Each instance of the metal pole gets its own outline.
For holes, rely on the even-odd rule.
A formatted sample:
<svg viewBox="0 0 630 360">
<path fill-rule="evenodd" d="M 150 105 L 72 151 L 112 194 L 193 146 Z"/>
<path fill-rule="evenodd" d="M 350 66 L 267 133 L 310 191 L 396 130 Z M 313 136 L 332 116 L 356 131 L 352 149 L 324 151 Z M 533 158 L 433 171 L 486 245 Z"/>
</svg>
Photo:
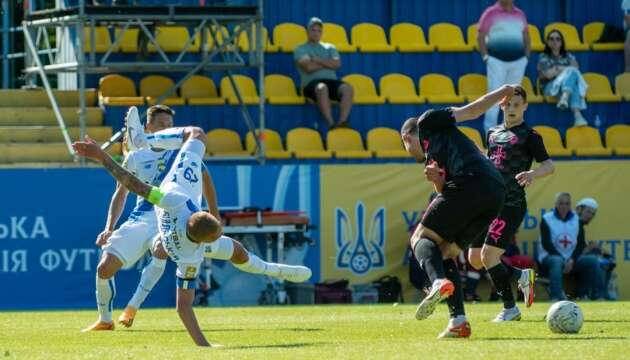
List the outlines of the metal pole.
<svg viewBox="0 0 630 360">
<path fill-rule="evenodd" d="M 2 0 L 2 14 L 3 12 L 2 21 L 2 56 L 3 54 L 2 63 L 2 88 L 6 89 L 9 88 L 10 61 L 8 57 L 9 53 L 9 36 L 10 20 L 9 11 L 10 9 L 8 0 Z"/>
<path fill-rule="evenodd" d="M 259 0 L 258 18 L 256 22 L 256 55 L 259 74 L 259 129 L 259 133 L 263 140 L 264 140 L 265 118 L 265 96 L 264 79 L 265 75 L 264 66 L 264 49 L 266 44 L 263 41 L 263 12 L 264 0 Z M 256 141 L 260 147 L 259 152 L 259 159 L 263 164 L 265 160 L 266 148 L 266 141 Z"/>
<path fill-rule="evenodd" d="M 86 74 L 85 69 L 86 65 L 85 60 L 84 47 L 85 7 L 85 0 L 79 0 L 79 20 L 76 24 L 75 50 L 75 54 L 77 58 L 78 68 L 78 80 L 79 102 L 79 113 L 80 135 L 80 139 L 83 140 L 86 135 L 86 105 L 85 82 L 85 78 Z M 92 31 L 92 52 L 94 49 L 94 35 Z M 81 157 L 81 163 L 85 165 L 85 159 Z"/>
</svg>

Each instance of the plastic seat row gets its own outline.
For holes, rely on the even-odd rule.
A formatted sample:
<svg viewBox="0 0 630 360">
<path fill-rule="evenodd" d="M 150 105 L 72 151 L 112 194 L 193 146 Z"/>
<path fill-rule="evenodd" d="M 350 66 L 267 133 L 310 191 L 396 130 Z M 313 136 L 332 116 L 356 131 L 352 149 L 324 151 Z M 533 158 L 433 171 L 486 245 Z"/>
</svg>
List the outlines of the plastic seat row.
<svg viewBox="0 0 630 360">
<path fill-rule="evenodd" d="M 334 44 L 340 52 L 419 52 L 465 52 L 477 49 L 477 40 L 478 24 L 471 24 L 467 29 L 467 42 L 462 31 L 457 25 L 449 23 L 437 23 L 429 27 L 427 43 L 423 29 L 417 25 L 409 23 L 398 23 L 389 28 L 389 43 L 384 29 L 380 25 L 369 23 L 360 23 L 352 27 L 350 42 L 346 31 L 342 26 L 332 23 L 324 23 L 322 41 Z M 583 51 L 591 49 L 596 51 L 623 50 L 623 43 L 596 43 L 604 29 L 604 22 L 591 22 L 582 28 L 582 42 L 576 28 L 569 23 L 555 22 L 544 27 L 544 37 L 553 29 L 558 29 L 564 35 L 567 51 Z M 306 29 L 301 25 L 293 23 L 280 23 L 273 30 L 273 45 L 265 27 L 262 32 L 266 52 L 291 52 L 298 46 L 306 42 L 307 38 Z M 161 49 L 167 52 L 181 52 L 189 41 L 190 35 L 188 28 L 180 26 L 156 26 L 155 38 Z M 89 27 L 85 29 L 84 49 L 91 52 L 91 40 L 93 36 L 95 51 L 100 54 L 110 48 L 113 42 L 107 27 L 96 27 L 93 35 Z M 123 32 L 118 27 L 115 31 L 116 37 L 122 37 L 114 50 L 126 53 L 134 53 L 138 51 L 138 43 L 139 29 L 129 28 Z M 529 30 L 533 51 L 543 51 L 544 45 L 540 31 L 535 25 L 529 24 Z M 244 30 L 232 43 L 242 51 L 248 51 L 250 47 L 250 39 Z M 216 35 L 216 43 L 221 44 L 229 39 L 230 33 L 226 27 L 212 28 Z M 201 46 L 201 37 L 197 31 L 193 40 L 186 49 L 190 52 L 198 52 Z M 206 29 L 207 44 L 211 49 L 215 43 L 210 31 Z M 150 52 L 158 51 L 152 43 L 147 47 Z M 252 39 L 255 42 L 255 31 L 251 31 Z"/>
</svg>

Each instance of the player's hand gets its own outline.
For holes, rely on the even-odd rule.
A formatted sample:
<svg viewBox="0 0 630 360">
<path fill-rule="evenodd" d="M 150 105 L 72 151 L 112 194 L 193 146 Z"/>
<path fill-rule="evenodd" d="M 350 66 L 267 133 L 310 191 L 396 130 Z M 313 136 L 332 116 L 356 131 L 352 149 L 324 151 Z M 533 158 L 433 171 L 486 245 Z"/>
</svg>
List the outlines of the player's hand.
<svg viewBox="0 0 630 360">
<path fill-rule="evenodd" d="M 95 244 L 100 247 L 104 246 L 107 242 L 107 241 L 111 236 L 113 232 L 114 231 L 107 230 L 105 230 L 101 232 L 97 237 Z"/>
<path fill-rule="evenodd" d="M 424 172 L 426 179 L 431 182 L 440 182 L 444 181 L 444 177 L 442 171 L 439 167 L 436 162 L 431 162 L 430 164 L 425 167 Z"/>
<path fill-rule="evenodd" d="M 86 135 L 84 141 L 77 141 L 72 144 L 73 149 L 81 156 L 100 162 L 102 162 L 106 155 L 106 154 L 100 147 L 97 143 L 93 141 L 90 137 Z"/>
<path fill-rule="evenodd" d="M 572 270 L 574 265 L 574 261 L 571 257 L 570 259 L 566 261 L 564 266 L 563 273 L 566 274 L 570 273 Z"/>
<path fill-rule="evenodd" d="M 502 86 L 502 91 L 504 95 L 502 99 L 499 104 L 501 106 L 505 106 L 507 105 L 514 94 L 518 85 L 515 85 L 507 84 Z"/>
<path fill-rule="evenodd" d="M 522 172 L 516 175 L 515 178 L 520 186 L 525 187 L 531 185 L 535 179 L 533 170 L 529 170 L 529 171 Z"/>
</svg>

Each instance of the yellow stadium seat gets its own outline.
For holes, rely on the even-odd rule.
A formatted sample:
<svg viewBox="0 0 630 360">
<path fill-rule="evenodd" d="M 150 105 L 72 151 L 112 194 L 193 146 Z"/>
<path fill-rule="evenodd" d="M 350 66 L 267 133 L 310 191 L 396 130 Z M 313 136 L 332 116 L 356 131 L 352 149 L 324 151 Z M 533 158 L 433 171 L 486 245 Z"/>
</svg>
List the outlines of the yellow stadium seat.
<svg viewBox="0 0 630 360">
<path fill-rule="evenodd" d="M 456 94 L 452 80 L 447 76 L 440 74 L 428 74 L 421 77 L 419 81 L 419 94 L 427 99 L 429 103 L 464 103 L 464 97 Z"/>
<path fill-rule="evenodd" d="M 101 77 L 99 81 L 99 101 L 101 104 L 113 106 L 133 106 L 144 105 L 144 98 L 138 95 L 134 82 L 127 77 L 115 74 L 112 74 Z"/>
<path fill-rule="evenodd" d="M 264 84 L 265 88 L 265 94 L 267 101 L 271 104 L 305 104 L 305 98 L 298 95 L 295 84 L 291 78 L 284 75 L 273 74 L 265 76 Z"/>
<path fill-rule="evenodd" d="M 275 45 L 278 46 L 279 50 L 283 52 L 293 52 L 295 48 L 307 42 L 307 34 L 305 29 L 303 26 L 293 23 L 282 23 L 275 26 L 273 32 L 273 37 Z"/>
<path fill-rule="evenodd" d="M 630 101 L 630 73 L 623 73 L 616 76 L 615 83 L 616 94 L 622 96 L 626 101 Z"/>
<path fill-rule="evenodd" d="M 425 102 L 424 98 L 417 95 L 414 83 L 412 79 L 404 74 L 393 73 L 381 77 L 379 86 L 380 88 L 381 94 L 390 104 L 420 104 Z"/>
<path fill-rule="evenodd" d="M 313 129 L 303 128 L 294 128 L 287 133 L 286 142 L 287 150 L 294 153 L 296 158 L 309 159 L 328 159 L 332 157 L 332 152 L 324 149 L 323 142 L 319 133 Z"/>
<path fill-rule="evenodd" d="M 606 147 L 609 149 L 613 149 L 616 155 L 630 156 L 630 125 L 621 124 L 617 125 L 614 125 L 606 129 Z"/>
<path fill-rule="evenodd" d="M 485 151 L 485 147 L 484 147 L 482 138 L 479 132 L 479 131 L 474 128 L 469 127 L 465 126 L 458 126 L 458 129 L 463 133 L 471 140 L 472 140 L 479 149 Z"/>
<path fill-rule="evenodd" d="M 207 132 L 206 151 L 208 155 L 220 157 L 247 156 L 249 155 L 247 151 L 243 150 L 242 142 L 239 136 L 235 131 L 227 129 L 215 129 Z"/>
<path fill-rule="evenodd" d="M 584 26 L 582 31 L 584 43 L 590 46 L 592 50 L 599 51 L 616 51 L 624 49 L 624 42 L 614 43 L 595 43 L 602 35 L 605 25 L 603 22 L 592 22 Z"/>
<path fill-rule="evenodd" d="M 264 47 L 264 51 L 269 52 L 278 52 L 278 46 L 273 45 L 270 40 L 268 36 L 268 31 L 266 27 L 262 27 L 262 35 Z M 239 34 L 238 40 L 238 44 L 240 51 L 244 52 L 248 52 L 250 48 L 249 45 L 250 44 L 249 39 L 247 35 L 247 31 L 244 31 Z M 255 43 L 256 40 L 256 33 L 255 26 L 252 26 L 251 32 L 252 38 Z"/>
<path fill-rule="evenodd" d="M 353 87 L 354 93 L 354 98 L 353 103 L 358 104 L 385 104 L 385 98 L 377 94 L 374 82 L 370 77 L 364 75 L 358 74 L 351 74 L 343 77 L 342 81 L 348 83 Z"/>
<path fill-rule="evenodd" d="M 96 53 L 104 53 L 110 48 L 112 44 L 109 32 L 107 28 L 102 26 L 96 26 L 94 32 L 94 45 Z M 84 52 L 91 52 L 91 31 L 89 27 L 84 27 Z"/>
<path fill-rule="evenodd" d="M 358 49 L 355 45 L 351 45 L 348 41 L 347 33 L 343 27 L 337 24 L 331 23 L 323 23 L 322 37 L 320 41 L 334 44 L 336 48 L 339 52 L 354 52 Z"/>
<path fill-rule="evenodd" d="M 399 23 L 394 25 L 390 29 L 390 38 L 392 46 L 395 46 L 399 52 L 432 52 L 435 47 L 431 45 L 427 44 L 423 29 L 419 26 L 409 23 Z"/>
<path fill-rule="evenodd" d="M 544 32 L 545 40 L 551 30 L 559 30 L 562 34 L 564 38 L 566 50 L 571 51 L 585 51 L 589 49 L 589 45 L 581 42 L 576 28 L 572 25 L 567 23 L 560 22 L 556 22 L 547 25 Z"/>
<path fill-rule="evenodd" d="M 525 76 L 524 76 L 521 84 L 526 91 L 527 93 L 527 99 L 528 103 L 541 103 L 544 101 L 544 97 L 541 95 L 537 94 L 534 90 L 533 85 L 529 77 Z"/>
<path fill-rule="evenodd" d="M 534 25 L 532 24 L 528 24 L 529 34 L 531 42 L 531 50 L 534 51 L 543 51 L 545 47 L 545 44 L 543 43 L 539 29 Z"/>
<path fill-rule="evenodd" d="M 122 28 L 116 28 L 115 33 L 115 39 L 111 42 L 115 42 L 117 38 L 122 37 L 119 43 L 119 49 L 124 53 L 138 53 L 138 43 L 139 29 L 135 28 L 127 28 L 123 34 Z"/>
<path fill-rule="evenodd" d="M 557 129 L 547 126 L 535 126 L 533 129 L 542 137 L 546 149 L 549 155 L 553 157 L 559 157 L 572 156 L 572 151 L 564 147 L 559 131 Z"/>
<path fill-rule="evenodd" d="M 367 135 L 367 149 L 375 153 L 376 158 L 407 158 L 411 156 L 404 148 L 401 139 L 399 132 L 390 128 L 378 127 L 370 130 Z"/>
<path fill-rule="evenodd" d="M 253 80 L 247 76 L 241 75 L 234 75 L 233 77 L 237 87 L 238 87 L 244 104 L 258 104 L 260 100 Z M 240 104 L 239 103 L 236 95 L 228 76 L 222 78 L 220 85 L 221 94 L 223 98 L 227 99 L 228 103 L 234 105 Z"/>
<path fill-rule="evenodd" d="M 594 128 L 586 126 L 580 127 L 572 127 L 567 130 L 566 135 L 567 148 L 574 151 L 577 156 L 608 156 L 612 155 L 612 149 L 603 147 L 601 138 L 598 130 Z"/>
<path fill-rule="evenodd" d="M 458 83 L 458 90 L 460 95 L 464 96 L 468 102 L 473 101 L 487 93 L 487 80 L 485 75 L 477 74 L 465 74 L 459 78 Z"/>
<path fill-rule="evenodd" d="M 225 99 L 218 96 L 217 90 L 214 81 L 210 78 L 198 75 L 193 75 L 182 84 L 180 89 L 181 95 L 189 105 L 221 105 L 225 103 Z"/>
<path fill-rule="evenodd" d="M 621 102 L 621 95 L 613 94 L 610 84 L 607 77 L 601 74 L 595 73 L 584 73 L 583 76 L 588 85 L 586 96 L 586 100 L 589 102 Z"/>
<path fill-rule="evenodd" d="M 327 144 L 328 150 L 334 152 L 336 158 L 372 158 L 372 153 L 364 149 L 361 137 L 358 131 L 347 128 L 338 128 L 327 132 Z"/>
<path fill-rule="evenodd" d="M 188 41 L 190 37 L 190 35 L 187 28 L 183 26 L 157 26 L 154 35 L 157 42 L 161 49 L 165 52 L 181 52 Z M 193 41 L 186 51 L 191 52 L 198 52 L 200 45 L 198 41 Z M 157 48 L 153 43 L 149 42 L 148 45 L 148 50 L 151 52 L 156 52 Z"/>
<path fill-rule="evenodd" d="M 429 29 L 429 43 L 437 48 L 438 51 L 447 52 L 465 52 L 472 51 L 473 47 L 465 43 L 461 29 L 456 25 L 448 23 L 438 23 L 433 25 Z"/>
<path fill-rule="evenodd" d="M 265 151 L 265 157 L 272 159 L 287 159 L 291 158 L 291 152 L 284 150 L 280 136 L 276 131 L 269 129 L 264 129 L 262 138 L 261 136 L 259 141 L 264 141 Z M 248 132 L 246 136 L 246 148 L 247 152 L 253 155 L 256 153 L 257 149 L 254 136 L 252 132 Z M 256 134 L 259 134 L 259 130 L 256 130 Z"/>
<path fill-rule="evenodd" d="M 171 79 L 164 76 L 156 75 L 151 75 L 143 78 L 140 82 L 140 95 L 146 98 L 147 104 L 152 105 L 157 104 L 157 99 L 175 84 Z M 169 105 L 185 105 L 185 99 L 178 97 L 175 90 L 169 97 L 163 100 L 160 104 Z"/>
<path fill-rule="evenodd" d="M 474 23 L 474 24 L 469 25 L 467 29 L 467 44 L 473 48 L 474 50 L 478 50 L 478 23 Z"/>
<path fill-rule="evenodd" d="M 395 46 L 388 44 L 385 33 L 382 27 L 378 25 L 369 23 L 363 23 L 352 26 L 351 32 L 352 44 L 358 47 L 359 51 L 364 52 L 395 52 Z"/>
</svg>

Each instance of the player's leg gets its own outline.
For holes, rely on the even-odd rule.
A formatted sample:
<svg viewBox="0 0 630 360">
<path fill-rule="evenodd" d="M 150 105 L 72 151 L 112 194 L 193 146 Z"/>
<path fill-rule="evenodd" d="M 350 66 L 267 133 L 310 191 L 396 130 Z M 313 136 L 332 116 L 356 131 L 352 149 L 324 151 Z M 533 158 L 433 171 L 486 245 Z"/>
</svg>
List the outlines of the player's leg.
<svg viewBox="0 0 630 360">
<path fill-rule="evenodd" d="M 140 121 L 138 111 L 136 107 L 131 107 L 128 112 L 126 118 L 126 130 L 128 143 L 131 150 L 150 147 L 168 150 L 172 150 L 181 148 L 184 142 L 190 139 L 196 139 L 202 141 L 205 145 L 206 136 L 204 131 L 200 128 L 191 126 L 187 127 L 178 127 L 170 128 L 150 134 L 145 134 L 144 129 Z"/>
<path fill-rule="evenodd" d="M 123 265 L 123 262 L 114 254 L 104 251 L 97 267 L 96 282 L 96 293 L 97 307 L 99 315 L 99 319 L 92 325 L 82 330 L 82 332 L 105 330 L 114 330 L 114 325 L 112 317 L 113 307 L 113 302 L 116 292 L 115 288 L 114 275 Z"/>
</svg>

